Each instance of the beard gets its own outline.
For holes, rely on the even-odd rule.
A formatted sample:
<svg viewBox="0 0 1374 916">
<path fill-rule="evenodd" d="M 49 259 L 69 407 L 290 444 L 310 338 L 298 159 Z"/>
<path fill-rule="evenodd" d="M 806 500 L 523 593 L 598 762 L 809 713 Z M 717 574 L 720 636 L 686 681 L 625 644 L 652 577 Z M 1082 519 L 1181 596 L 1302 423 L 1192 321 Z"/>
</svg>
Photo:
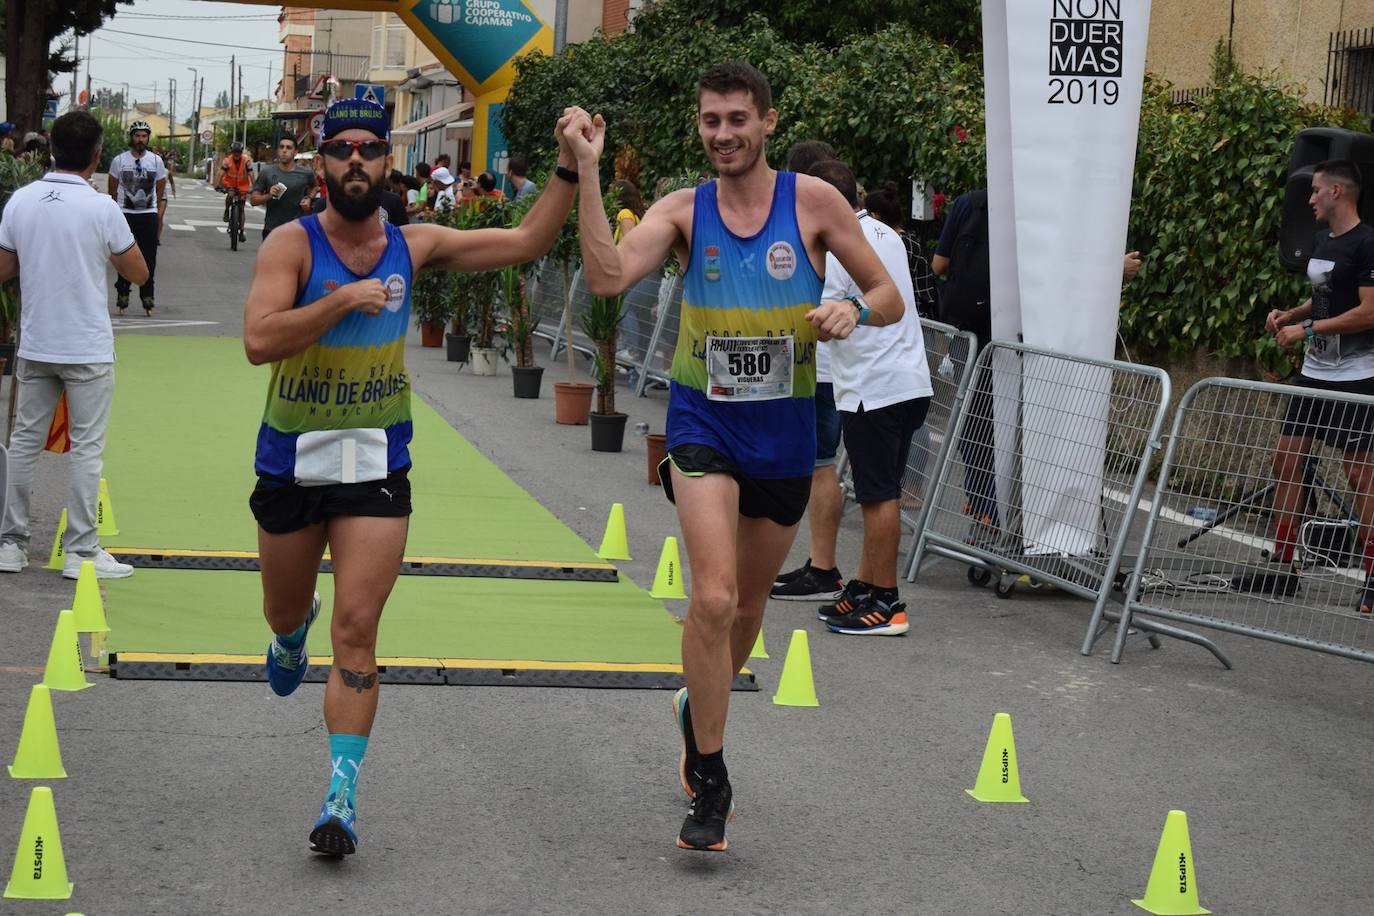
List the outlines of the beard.
<svg viewBox="0 0 1374 916">
<path fill-rule="evenodd" d="M 381 203 L 381 181 L 374 179 L 361 170 L 351 170 L 342 177 L 337 179 L 326 170 L 325 181 L 328 194 L 329 206 L 346 220 L 356 222 L 375 217 Z M 345 188 L 345 182 L 353 179 L 360 179 L 367 182 L 368 190 L 359 194 L 350 194 Z"/>
<path fill-rule="evenodd" d="M 141 156 L 147 148 L 147 142 L 135 141 L 132 144 L 131 149 L 136 156 Z"/>
<path fill-rule="evenodd" d="M 753 169 L 762 153 L 762 146 L 741 147 L 729 163 L 722 163 L 716 154 L 714 149 L 708 149 L 708 157 L 720 176 L 734 176 L 746 174 Z"/>
</svg>

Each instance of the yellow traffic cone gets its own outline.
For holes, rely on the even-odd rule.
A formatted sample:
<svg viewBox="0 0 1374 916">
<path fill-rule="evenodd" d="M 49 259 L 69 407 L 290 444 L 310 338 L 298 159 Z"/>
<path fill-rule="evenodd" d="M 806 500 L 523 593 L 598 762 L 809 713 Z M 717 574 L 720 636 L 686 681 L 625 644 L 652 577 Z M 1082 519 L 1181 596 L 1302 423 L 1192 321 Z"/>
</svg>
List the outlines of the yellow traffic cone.
<svg viewBox="0 0 1374 916">
<path fill-rule="evenodd" d="M 59 614 L 42 682 L 51 690 L 72 692 L 95 686 L 86 680 L 81 649 L 76 632 L 74 615 L 71 610 L 63 610 Z"/>
<path fill-rule="evenodd" d="M 629 553 L 623 505 L 618 502 L 612 505 L 607 521 L 601 545 L 598 551 L 598 557 L 604 560 L 628 560 L 632 559 Z"/>
<path fill-rule="evenodd" d="M 749 658 L 770 659 L 765 647 L 763 627 L 761 625 L 750 653 Z"/>
<path fill-rule="evenodd" d="M 8 767 L 9 775 L 15 779 L 57 779 L 66 778 L 67 774 L 62 764 L 49 688 L 39 684 L 32 687 L 26 714 L 13 764 Z"/>
<path fill-rule="evenodd" d="M 93 561 L 83 560 L 81 564 L 72 608 L 75 616 L 76 629 L 78 633 L 102 633 L 109 632 L 100 595 Z"/>
<path fill-rule="evenodd" d="M 803 707 L 819 707 L 819 703 L 814 686 L 807 630 L 797 629 L 793 631 L 783 669 L 773 701 L 775 705 Z"/>
<path fill-rule="evenodd" d="M 684 599 L 686 597 L 676 537 L 668 536 L 665 540 L 662 550 L 655 579 L 651 591 L 651 597 L 661 599 Z"/>
<path fill-rule="evenodd" d="M 1212 911 L 1200 907 L 1196 885 L 1195 866 L 1192 854 L 1186 813 L 1180 810 L 1171 810 L 1168 814 L 1157 850 L 1144 898 L 1131 900 L 1134 904 L 1157 916 L 1204 916 Z"/>
<path fill-rule="evenodd" d="M 964 790 L 972 797 L 982 802 L 1027 803 L 1028 799 L 1022 796 L 1011 719 L 1007 713 L 996 713 L 991 729 L 974 789 Z"/>
<path fill-rule="evenodd" d="M 63 538 L 67 525 L 67 511 L 64 507 L 61 513 L 56 533 L 50 554 L 50 558 L 46 568 L 61 571 L 64 567 L 64 558 Z"/>
<path fill-rule="evenodd" d="M 99 484 L 97 511 L 96 518 L 98 536 L 115 536 L 119 534 L 106 479 L 101 478 Z"/>
<path fill-rule="evenodd" d="M 11 876 L 4 893 L 6 899 L 69 899 L 75 886 L 68 881 L 51 787 L 41 786 L 32 790 L 17 849 Z"/>
</svg>

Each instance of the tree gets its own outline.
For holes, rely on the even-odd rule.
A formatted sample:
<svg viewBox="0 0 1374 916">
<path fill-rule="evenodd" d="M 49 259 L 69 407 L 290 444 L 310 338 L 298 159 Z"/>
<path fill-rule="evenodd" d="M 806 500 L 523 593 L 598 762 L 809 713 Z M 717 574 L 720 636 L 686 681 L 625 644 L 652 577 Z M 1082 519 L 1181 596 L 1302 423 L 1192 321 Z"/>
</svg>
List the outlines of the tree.
<svg viewBox="0 0 1374 916">
<path fill-rule="evenodd" d="M 228 108 L 230 104 L 230 98 L 227 90 L 220 90 L 215 99 L 213 108 L 223 110 Z"/>
<path fill-rule="evenodd" d="M 78 38 L 96 30 L 105 20 L 114 16 L 118 5 L 131 3 L 133 0 L 75 0 L 68 2 L 53 0 L 3 0 L 7 112 L 9 119 L 17 125 L 20 132 L 40 127 L 50 83 L 49 73 L 70 73 L 76 66 L 68 44 L 61 45 L 55 52 L 51 50 L 53 42 L 66 33 L 73 32 Z"/>
</svg>

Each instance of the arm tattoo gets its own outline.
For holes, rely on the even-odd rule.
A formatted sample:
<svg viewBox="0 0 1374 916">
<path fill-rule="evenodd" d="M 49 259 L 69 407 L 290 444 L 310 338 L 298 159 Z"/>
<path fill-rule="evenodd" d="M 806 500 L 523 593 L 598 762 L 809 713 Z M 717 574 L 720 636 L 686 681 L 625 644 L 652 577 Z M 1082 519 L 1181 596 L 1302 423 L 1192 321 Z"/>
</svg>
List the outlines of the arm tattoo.
<svg viewBox="0 0 1374 916">
<path fill-rule="evenodd" d="M 364 674 L 339 667 L 339 673 L 344 684 L 360 694 L 365 690 L 373 688 L 377 682 L 377 672 Z"/>
</svg>

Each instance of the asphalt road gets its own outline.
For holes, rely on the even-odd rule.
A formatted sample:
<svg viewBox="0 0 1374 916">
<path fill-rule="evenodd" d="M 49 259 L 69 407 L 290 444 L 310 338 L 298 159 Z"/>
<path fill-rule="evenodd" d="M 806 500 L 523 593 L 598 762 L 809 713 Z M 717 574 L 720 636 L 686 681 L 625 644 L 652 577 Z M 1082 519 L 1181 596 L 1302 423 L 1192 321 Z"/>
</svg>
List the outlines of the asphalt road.
<svg viewBox="0 0 1374 916">
<path fill-rule="evenodd" d="M 1220 637 L 1238 667 L 1226 672 L 1201 649 L 1168 641 L 1157 651 L 1134 639 L 1122 665 L 1077 653 L 1089 606 L 1059 595 L 1019 591 L 1008 601 L 967 585 L 963 568 L 944 562 L 902 591 L 912 610 L 913 631 L 903 639 L 851 639 L 827 634 L 809 605 L 773 603 L 764 626 L 772 659 L 755 663 L 763 691 L 734 696 L 726 751 L 740 811 L 725 855 L 684 854 L 672 842 L 685 806 L 675 779 L 677 746 L 667 693 L 521 688 L 387 687 L 360 783 L 361 852 L 338 864 L 308 854 L 305 841 L 329 775 L 318 684 L 278 700 L 263 685 L 110 681 L 55 702 L 68 779 L 54 784 L 66 861 L 77 891 L 70 903 L 3 902 L 0 912 L 17 914 L 504 913 L 594 914 L 801 913 L 948 916 L 1130 914 L 1144 890 L 1167 810 L 1188 811 L 1201 903 L 1218 914 L 1355 916 L 1374 912 L 1374 886 L 1366 871 L 1374 810 L 1371 666 L 1232 636 Z M 643 442 L 631 433 L 622 455 L 591 454 L 586 429 L 555 426 L 550 383 L 566 370 L 552 367 L 540 401 L 514 401 L 507 368 L 491 379 L 472 378 L 413 340 L 407 354 L 418 393 L 561 519 L 595 545 L 609 502 L 625 503 L 635 559 L 621 568 L 641 585 L 651 581 L 659 544 L 676 530 L 673 510 L 646 481 Z M 158 316 L 119 321 L 119 333 L 236 335 L 258 235 L 236 254 L 216 226 L 221 198 L 186 180 L 172 205 L 159 261 Z M 0 755 L 13 752 L 30 686 L 45 659 L 55 610 L 69 605 L 71 585 L 38 566 L 0 581 Z M 968 798 L 994 712 L 1012 714 L 1027 806 L 982 805 Z M 820 709 L 779 708 L 769 702 L 791 629 L 809 631 Z M 62 461 L 45 457 L 35 495 L 35 543 L 49 544 L 62 498 Z M 8 874 L 30 783 L 0 783 L 0 879 Z M 665 404 L 658 394 L 620 407 L 661 430 Z M 853 570 L 861 533 L 851 512 L 841 534 L 842 569 Z M 804 534 L 792 559 L 806 558 Z"/>
</svg>

